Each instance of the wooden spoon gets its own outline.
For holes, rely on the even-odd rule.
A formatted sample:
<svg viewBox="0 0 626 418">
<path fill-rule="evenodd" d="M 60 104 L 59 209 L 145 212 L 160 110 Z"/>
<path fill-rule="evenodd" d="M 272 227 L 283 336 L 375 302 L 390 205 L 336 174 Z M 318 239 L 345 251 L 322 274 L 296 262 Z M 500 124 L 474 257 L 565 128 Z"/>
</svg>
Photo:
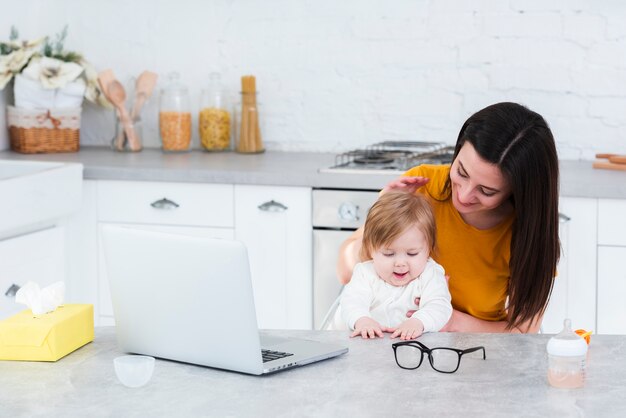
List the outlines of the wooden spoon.
<svg viewBox="0 0 626 418">
<path fill-rule="evenodd" d="M 100 89 L 108 100 L 117 107 L 113 101 L 109 92 L 109 85 L 116 79 L 114 74 L 111 69 L 106 69 L 99 73 L 97 78 Z M 123 131 L 119 131 L 113 143 L 114 148 L 119 151 L 122 151 L 124 147 L 125 137 Z M 120 115 L 119 108 L 117 111 L 118 119 L 119 117 L 121 121 Z"/>
<path fill-rule="evenodd" d="M 157 80 L 158 76 L 157 74 L 149 71 L 143 71 L 139 76 L 136 83 L 135 100 L 133 107 L 130 114 L 131 121 L 135 121 L 139 116 L 141 109 L 146 101 L 151 95 Z"/>
<path fill-rule="evenodd" d="M 117 109 L 127 139 L 131 150 L 136 151 L 140 150 L 140 145 L 136 139 L 131 120 L 125 107 L 126 93 L 124 88 L 118 80 L 114 79 L 107 84 L 107 90 L 109 95 L 109 99 Z M 116 147 L 121 150 L 123 147 L 123 143 L 119 144 L 119 137 L 118 135 Z"/>
</svg>

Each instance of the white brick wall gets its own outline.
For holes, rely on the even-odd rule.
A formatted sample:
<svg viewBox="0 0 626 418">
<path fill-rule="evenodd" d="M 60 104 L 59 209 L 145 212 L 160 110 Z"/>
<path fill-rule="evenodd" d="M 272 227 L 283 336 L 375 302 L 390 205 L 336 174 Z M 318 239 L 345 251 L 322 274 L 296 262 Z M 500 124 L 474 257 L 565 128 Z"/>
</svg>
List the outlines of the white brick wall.
<svg viewBox="0 0 626 418">
<path fill-rule="evenodd" d="M 23 0 L 6 5 L 0 15 L 0 37 L 7 38 L 10 25 L 15 23 L 26 38 L 56 33 L 67 23 L 70 29 L 67 47 L 81 52 L 100 69 L 111 67 L 123 81 L 147 68 L 164 75 L 177 69 L 191 89 L 196 113 L 199 96 L 210 72 L 219 69 L 229 90 L 239 92 L 239 77 L 248 73 L 257 75 L 264 138 L 268 148 L 288 150 L 338 151 L 389 139 L 438 140 L 453 143 L 463 121 L 473 112 L 496 101 L 518 101 L 543 114 L 554 130 L 561 158 L 592 159 L 595 152 L 626 152 L 626 2 L 618 0 L 315 0 L 212 0 L 132 0 L 84 1 L 78 0 Z M 83 113 L 82 143 L 106 145 L 113 134 L 113 114 L 88 105 Z M 145 111 L 146 146 L 158 147 L 156 95 Z"/>
</svg>

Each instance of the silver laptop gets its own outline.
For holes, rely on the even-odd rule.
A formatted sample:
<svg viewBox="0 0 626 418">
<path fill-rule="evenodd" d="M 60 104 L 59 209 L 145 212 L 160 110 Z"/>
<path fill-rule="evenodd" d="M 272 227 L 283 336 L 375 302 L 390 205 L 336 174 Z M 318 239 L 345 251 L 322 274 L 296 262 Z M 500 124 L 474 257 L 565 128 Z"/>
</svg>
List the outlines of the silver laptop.
<svg viewBox="0 0 626 418">
<path fill-rule="evenodd" d="M 205 238 L 142 230 L 129 227 L 107 225 L 102 228 L 107 272 L 116 323 L 116 332 L 120 349 L 126 352 L 149 355 L 161 358 L 257 375 L 265 374 L 330 358 L 348 352 L 347 347 L 300 339 L 286 339 L 259 335 L 258 331 L 247 252 L 241 241 Z"/>
</svg>

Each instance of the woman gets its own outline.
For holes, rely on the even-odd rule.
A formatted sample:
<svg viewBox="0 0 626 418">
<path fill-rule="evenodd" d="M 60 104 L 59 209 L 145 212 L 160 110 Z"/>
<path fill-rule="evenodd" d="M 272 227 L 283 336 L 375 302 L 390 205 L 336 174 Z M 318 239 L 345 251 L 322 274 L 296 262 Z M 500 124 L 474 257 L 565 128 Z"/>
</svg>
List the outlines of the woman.
<svg viewBox="0 0 626 418">
<path fill-rule="evenodd" d="M 451 319 L 441 331 L 480 332 L 537 332 L 551 292 L 560 252 L 558 233 L 558 160 L 553 136 L 546 122 L 540 115 L 516 103 L 497 103 L 477 112 L 466 121 L 459 133 L 451 166 L 422 165 L 412 168 L 401 178 L 387 185 L 382 192 L 392 189 L 423 193 L 431 200 L 436 217 L 438 250 L 432 257 L 446 269 L 454 309 Z M 350 280 L 352 269 L 357 262 L 363 232 L 361 227 L 341 246 L 338 270 L 340 281 L 345 284 Z"/>
</svg>

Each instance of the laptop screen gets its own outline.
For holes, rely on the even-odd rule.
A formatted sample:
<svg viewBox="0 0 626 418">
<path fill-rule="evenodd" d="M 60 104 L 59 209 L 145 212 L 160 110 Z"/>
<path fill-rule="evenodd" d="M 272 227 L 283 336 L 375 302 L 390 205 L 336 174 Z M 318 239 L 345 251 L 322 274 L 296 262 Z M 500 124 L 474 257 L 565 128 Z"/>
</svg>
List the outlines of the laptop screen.
<svg viewBox="0 0 626 418">
<path fill-rule="evenodd" d="M 123 351 L 256 374 L 263 369 L 247 252 L 243 244 L 235 240 L 203 238 L 184 235 L 143 230 L 124 226 L 106 225 L 102 227 L 106 275 L 110 288 L 119 346 Z"/>
</svg>

